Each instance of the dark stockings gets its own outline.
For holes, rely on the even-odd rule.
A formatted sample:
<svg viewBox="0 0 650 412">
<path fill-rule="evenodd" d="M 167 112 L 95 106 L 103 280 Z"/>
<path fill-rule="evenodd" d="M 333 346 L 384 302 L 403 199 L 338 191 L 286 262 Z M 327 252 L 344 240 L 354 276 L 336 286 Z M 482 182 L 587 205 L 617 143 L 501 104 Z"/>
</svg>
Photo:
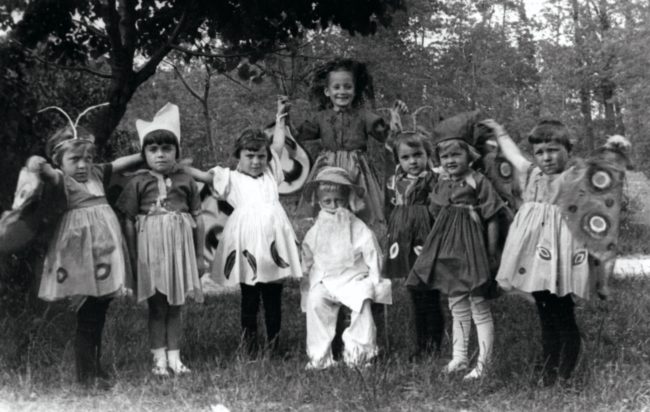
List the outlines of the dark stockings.
<svg viewBox="0 0 650 412">
<path fill-rule="evenodd" d="M 444 318 L 440 302 L 440 293 L 436 290 L 419 290 L 411 289 L 410 292 L 412 302 L 413 318 L 413 322 L 415 327 L 416 347 L 415 355 L 430 353 L 435 350 L 439 350 L 444 332 Z"/>
<path fill-rule="evenodd" d="M 101 339 L 107 311 L 110 303 L 110 299 L 100 299 L 88 296 L 77 312 L 77 325 L 74 346 L 75 344 L 75 362 L 78 383 L 90 384 L 95 377 L 106 379 L 108 375 L 103 371 L 100 364 L 101 350 Z"/>
<path fill-rule="evenodd" d="M 541 322 L 544 377 L 544 383 L 550 385 L 554 383 L 558 376 L 563 379 L 569 379 L 577 363 L 581 342 L 580 333 L 576 322 L 574 310 L 574 303 L 570 295 L 560 297 L 547 291 L 533 293 Z"/>
<path fill-rule="evenodd" d="M 273 352 L 277 351 L 279 343 L 279 333 L 281 325 L 281 298 L 283 285 L 280 283 L 258 283 L 252 286 L 240 283 L 241 291 L 241 321 L 244 343 L 249 354 L 254 355 L 258 349 L 257 338 L 257 317 L 261 300 L 264 307 L 264 312 L 268 346 Z"/>
</svg>

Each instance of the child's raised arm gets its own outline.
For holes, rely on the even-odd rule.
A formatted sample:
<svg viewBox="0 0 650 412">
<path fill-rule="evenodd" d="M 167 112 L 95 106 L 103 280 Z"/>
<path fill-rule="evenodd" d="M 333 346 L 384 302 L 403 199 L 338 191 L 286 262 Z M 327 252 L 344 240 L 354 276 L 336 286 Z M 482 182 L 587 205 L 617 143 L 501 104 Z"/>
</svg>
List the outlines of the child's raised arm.
<svg viewBox="0 0 650 412">
<path fill-rule="evenodd" d="M 131 155 L 123 156 L 116 159 L 111 162 L 112 168 L 114 173 L 120 173 L 120 172 L 135 168 L 143 163 L 143 159 L 141 153 L 137 153 Z"/>
<path fill-rule="evenodd" d="M 501 125 L 492 119 L 482 120 L 482 124 L 491 129 L 495 136 L 500 149 L 504 156 L 520 174 L 525 174 L 532 164 L 522 153 L 517 145 L 512 139 Z"/>
<path fill-rule="evenodd" d="M 203 171 L 188 165 L 182 165 L 183 170 L 193 178 L 194 180 L 199 181 L 212 186 L 213 182 L 214 175 L 211 170 L 207 171 Z"/>
<path fill-rule="evenodd" d="M 34 173 L 38 173 L 42 177 L 48 181 L 53 184 L 58 184 L 60 177 L 60 173 L 57 173 L 55 169 L 48 163 L 46 159 L 40 156 L 31 156 L 28 160 L 26 164 L 27 170 Z"/>
<path fill-rule="evenodd" d="M 286 121 L 285 119 L 288 114 L 289 104 L 286 96 L 279 96 L 277 103 L 277 110 L 274 130 L 273 139 L 271 146 L 271 149 L 279 156 L 285 144 L 285 129 Z"/>
</svg>

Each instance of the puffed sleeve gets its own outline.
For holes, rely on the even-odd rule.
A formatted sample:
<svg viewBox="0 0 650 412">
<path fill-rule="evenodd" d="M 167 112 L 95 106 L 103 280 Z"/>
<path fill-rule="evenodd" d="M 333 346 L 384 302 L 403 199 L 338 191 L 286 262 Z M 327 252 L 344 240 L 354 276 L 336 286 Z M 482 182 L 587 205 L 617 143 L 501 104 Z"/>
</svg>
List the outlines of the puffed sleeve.
<svg viewBox="0 0 650 412">
<path fill-rule="evenodd" d="M 188 207 L 189 205 L 190 214 L 195 217 L 200 215 L 202 210 L 202 206 L 198 184 L 194 180 L 190 178 L 189 183 L 190 191 L 189 189 Z"/>
<path fill-rule="evenodd" d="M 134 221 L 139 213 L 140 197 L 138 181 L 137 176 L 130 179 L 125 186 L 117 200 L 115 207 L 127 218 Z"/>
<path fill-rule="evenodd" d="M 481 216 L 484 221 L 490 220 L 495 214 L 505 206 L 504 203 L 489 180 L 484 176 L 477 173 L 478 176 L 476 189 L 478 193 L 476 206 Z"/>
<path fill-rule="evenodd" d="M 271 158 L 269 164 L 269 169 L 271 173 L 275 179 L 278 185 L 284 181 L 284 174 L 279 156 L 275 151 L 271 150 Z"/>
<path fill-rule="evenodd" d="M 224 199 L 229 195 L 232 176 L 232 170 L 219 166 L 217 166 L 210 170 L 213 172 L 213 188 L 218 198 Z"/>
<path fill-rule="evenodd" d="M 320 138 L 320 128 L 318 120 L 317 115 L 316 115 L 311 118 L 306 120 L 298 127 L 297 131 L 296 140 L 300 142 L 312 140 L 316 140 Z"/>
<path fill-rule="evenodd" d="M 389 132 L 389 126 L 382 117 L 372 112 L 368 111 L 364 111 L 364 118 L 366 130 L 367 134 L 368 134 L 377 140 L 383 143 L 387 139 Z"/>
</svg>

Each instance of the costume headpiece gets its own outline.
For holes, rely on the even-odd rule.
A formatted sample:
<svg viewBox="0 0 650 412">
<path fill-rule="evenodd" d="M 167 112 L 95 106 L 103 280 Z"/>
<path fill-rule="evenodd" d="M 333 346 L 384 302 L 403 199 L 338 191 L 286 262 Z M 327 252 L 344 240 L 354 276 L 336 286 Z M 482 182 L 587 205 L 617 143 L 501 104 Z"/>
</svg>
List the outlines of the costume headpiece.
<svg viewBox="0 0 650 412">
<path fill-rule="evenodd" d="M 310 203 L 315 206 L 317 203 L 317 189 L 321 183 L 330 183 L 348 187 L 350 190 L 349 204 L 350 208 L 354 213 L 364 208 L 363 198 L 365 194 L 365 190 L 364 188 L 353 183 L 349 174 L 345 169 L 339 167 L 327 166 L 321 169 L 314 179 L 305 185 L 304 194 L 305 198 L 310 200 Z"/>
<path fill-rule="evenodd" d="M 151 122 L 140 119 L 137 119 L 135 123 L 141 145 L 143 142 L 145 137 L 151 132 L 158 130 L 166 130 L 172 133 L 177 138 L 179 145 L 181 139 L 179 107 L 172 103 L 166 103 L 154 116 Z"/>
<path fill-rule="evenodd" d="M 72 120 L 70 116 L 61 108 L 57 106 L 48 106 L 38 111 L 37 113 L 41 113 L 50 110 L 56 110 L 64 116 L 68 122 L 68 125 L 58 131 L 49 139 L 52 144 L 48 144 L 47 156 L 51 158 L 55 152 L 63 146 L 63 144 L 70 140 L 85 140 L 94 143 L 94 137 L 91 136 L 82 138 L 79 137 L 78 128 L 79 122 L 83 116 L 84 116 L 89 112 L 100 107 L 106 106 L 110 103 L 107 102 L 91 106 L 85 109 L 79 114 L 74 122 Z M 56 138 L 57 142 L 51 142 Z"/>
<path fill-rule="evenodd" d="M 449 140 L 461 140 L 469 146 L 470 157 L 472 161 L 477 160 L 481 156 L 475 148 L 475 142 L 479 132 L 477 127 L 480 114 L 480 110 L 475 110 L 468 112 L 463 112 L 448 118 L 435 125 L 432 132 L 433 142 L 435 146 L 434 151 L 434 157 L 438 157 L 438 145 Z"/>
</svg>

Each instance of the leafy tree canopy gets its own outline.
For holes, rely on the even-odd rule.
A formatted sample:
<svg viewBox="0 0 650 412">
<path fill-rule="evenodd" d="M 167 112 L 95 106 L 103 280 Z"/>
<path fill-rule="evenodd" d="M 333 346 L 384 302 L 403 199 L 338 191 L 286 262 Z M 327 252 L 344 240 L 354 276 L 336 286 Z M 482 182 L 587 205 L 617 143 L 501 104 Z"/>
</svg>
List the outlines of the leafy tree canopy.
<svg viewBox="0 0 650 412">
<path fill-rule="evenodd" d="M 0 27 L 10 30 L 11 39 L 40 59 L 70 69 L 90 72 L 111 81 L 106 93 L 110 105 L 95 131 L 100 144 L 105 143 L 124 113 L 128 102 L 139 85 L 151 77 L 162 60 L 174 49 L 184 52 L 188 58 L 203 54 L 215 55 L 216 48 L 223 57 L 244 56 L 254 60 L 269 51 L 297 38 L 304 37 L 309 30 L 336 25 L 353 34 L 367 35 L 375 32 L 377 25 L 388 25 L 393 10 L 404 7 L 403 0 L 367 0 L 354 2 L 354 8 L 345 0 L 121 0 L 8 0 L 0 9 Z M 230 59 L 230 68 L 237 63 L 237 59 Z"/>
</svg>

